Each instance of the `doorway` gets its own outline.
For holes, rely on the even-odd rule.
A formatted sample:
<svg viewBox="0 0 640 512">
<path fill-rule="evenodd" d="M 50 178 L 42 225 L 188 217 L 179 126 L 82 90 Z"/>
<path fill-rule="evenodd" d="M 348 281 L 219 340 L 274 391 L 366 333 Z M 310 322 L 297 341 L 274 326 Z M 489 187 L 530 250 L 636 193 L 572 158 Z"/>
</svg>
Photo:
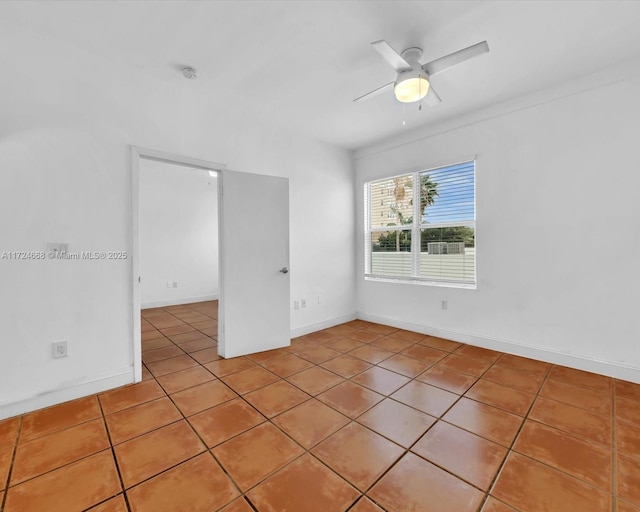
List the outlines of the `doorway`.
<svg viewBox="0 0 640 512">
<path fill-rule="evenodd" d="M 132 232 L 131 255 L 132 311 L 132 353 L 135 383 L 142 380 L 141 313 L 142 301 L 140 263 L 141 246 L 140 229 L 140 166 L 143 159 L 212 172 L 217 178 L 218 218 L 218 241 L 219 294 L 217 328 L 217 348 L 219 356 L 229 358 L 288 346 L 290 342 L 289 196 L 288 178 L 227 170 L 224 165 L 132 146 Z M 173 288 L 173 279 L 167 281 Z"/>
<path fill-rule="evenodd" d="M 132 152 L 132 317 L 134 381 L 142 381 L 142 337 L 152 339 L 158 328 L 171 332 L 178 339 L 190 342 L 189 334 L 180 331 L 187 328 L 181 318 L 195 323 L 201 342 L 217 339 L 217 314 L 220 291 L 219 278 L 219 251 L 218 184 L 219 172 L 225 169 L 224 165 L 133 147 Z M 145 348 L 162 348 L 163 339 L 159 338 L 157 343 L 145 341 Z M 165 351 L 173 348 L 181 354 L 185 353 L 174 346 L 166 346 Z M 189 324 L 188 331 L 193 333 L 194 327 Z"/>
<path fill-rule="evenodd" d="M 218 243 L 218 172 L 141 158 L 140 163 L 140 197 L 139 201 L 141 292 L 141 337 L 143 366 L 154 368 L 155 373 L 194 364 L 192 359 L 203 364 L 217 359 L 217 329 L 219 286 Z"/>
<path fill-rule="evenodd" d="M 140 197 L 139 201 L 141 290 L 141 309 L 146 309 L 217 300 L 219 295 L 218 242 L 218 189 L 216 172 L 146 159 L 140 159 Z"/>
</svg>

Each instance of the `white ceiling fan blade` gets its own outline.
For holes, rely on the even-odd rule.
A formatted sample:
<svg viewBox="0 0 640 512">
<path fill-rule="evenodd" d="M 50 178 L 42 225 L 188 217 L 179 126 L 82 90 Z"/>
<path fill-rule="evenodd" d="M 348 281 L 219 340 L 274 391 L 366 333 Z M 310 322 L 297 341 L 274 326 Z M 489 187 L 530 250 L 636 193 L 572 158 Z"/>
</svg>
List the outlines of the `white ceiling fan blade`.
<svg viewBox="0 0 640 512">
<path fill-rule="evenodd" d="M 355 102 L 363 101 L 375 96 L 385 91 L 394 86 L 395 82 L 391 82 L 389 83 L 384 85 L 368 93 L 353 100 Z"/>
<path fill-rule="evenodd" d="M 432 107 L 438 105 L 442 101 L 438 94 L 435 91 L 432 86 L 430 86 L 426 96 L 422 100 L 427 106 Z"/>
<path fill-rule="evenodd" d="M 461 50 L 427 63 L 422 66 L 429 76 L 435 75 L 459 64 L 467 60 L 485 53 L 489 52 L 489 47 L 486 41 L 482 42 Z"/>
<path fill-rule="evenodd" d="M 411 69 L 411 65 L 383 39 L 382 40 L 370 43 L 390 65 L 398 72 L 404 70 Z"/>
</svg>

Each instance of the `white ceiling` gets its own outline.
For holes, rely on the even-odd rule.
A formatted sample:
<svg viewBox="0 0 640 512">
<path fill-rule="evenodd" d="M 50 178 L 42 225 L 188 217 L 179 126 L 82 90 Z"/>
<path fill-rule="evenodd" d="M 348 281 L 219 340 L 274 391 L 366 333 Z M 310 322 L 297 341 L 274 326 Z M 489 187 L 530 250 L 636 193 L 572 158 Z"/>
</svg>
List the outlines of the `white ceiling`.
<svg viewBox="0 0 640 512">
<path fill-rule="evenodd" d="M 425 126 L 575 79 L 600 73 L 602 69 L 640 58 L 640 1 L 498 1 L 317 1 L 175 1 L 1 2 L 0 17 L 14 28 L 35 31 L 93 54 L 98 67 L 101 62 L 116 63 L 126 77 L 132 66 L 161 82 L 172 82 L 205 105 L 242 105 L 242 110 L 321 140 L 353 150 L 413 127 Z M 399 51 L 412 45 L 424 48 L 423 63 L 487 39 L 491 52 L 433 78 L 432 83 L 444 102 L 439 106 L 418 112 L 415 106 L 402 106 L 390 93 L 358 104 L 351 100 L 395 78 L 395 73 L 368 44 L 383 38 Z M 185 80 L 178 71 L 185 64 L 199 69 L 201 78 L 195 82 Z"/>
</svg>

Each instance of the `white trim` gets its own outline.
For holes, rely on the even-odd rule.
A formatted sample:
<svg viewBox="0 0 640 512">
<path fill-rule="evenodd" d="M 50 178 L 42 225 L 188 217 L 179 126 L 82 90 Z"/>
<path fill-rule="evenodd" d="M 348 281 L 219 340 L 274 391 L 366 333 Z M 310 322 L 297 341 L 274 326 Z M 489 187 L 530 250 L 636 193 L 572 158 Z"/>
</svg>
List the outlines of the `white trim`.
<svg viewBox="0 0 640 512">
<path fill-rule="evenodd" d="M 476 221 L 472 220 L 468 220 L 466 221 L 445 222 L 435 223 L 424 223 L 419 225 L 418 230 L 429 229 L 434 229 L 452 227 L 470 227 L 475 228 Z"/>
<path fill-rule="evenodd" d="M 131 146 L 131 223 L 130 244 L 131 272 L 129 276 L 131 287 L 131 319 L 132 347 L 131 354 L 134 373 L 134 381 L 139 383 L 142 379 L 142 360 L 140 307 L 141 299 L 140 281 L 139 250 L 139 162 L 142 153 L 138 148 Z"/>
<path fill-rule="evenodd" d="M 141 304 L 142 309 L 170 306 L 175 305 L 179 305 L 202 302 L 205 302 L 219 299 L 219 294 L 209 295 L 203 296 L 182 298 L 176 299 L 167 299 L 158 301 L 146 302 Z"/>
<path fill-rule="evenodd" d="M 223 204 L 224 188 L 225 179 L 223 173 L 218 173 L 218 202 L 217 206 L 218 210 L 218 277 L 219 296 L 224 297 L 225 281 L 224 275 L 225 261 L 224 251 L 222 251 L 222 245 L 224 237 L 224 231 L 222 228 L 225 224 L 225 217 Z M 218 333 L 217 337 L 218 355 L 224 358 L 226 357 L 226 331 L 224 301 L 219 301 L 218 306 Z"/>
<path fill-rule="evenodd" d="M 141 158 L 193 168 L 202 169 L 216 172 L 226 170 L 226 165 L 194 158 L 131 145 L 131 231 L 130 242 L 131 272 L 129 277 L 131 285 L 131 337 L 132 349 L 131 353 L 135 382 L 141 382 L 142 376 L 141 321 L 140 316 L 141 302 L 140 279 L 139 220 L 139 191 L 140 175 L 139 162 Z M 220 203 L 221 185 L 218 189 L 218 203 Z M 219 218 L 219 232 L 221 223 Z M 222 296 L 222 288 L 219 295 Z"/>
<path fill-rule="evenodd" d="M 320 322 L 299 327 L 291 330 L 291 334 L 290 335 L 292 339 L 301 336 L 317 331 L 325 329 L 344 323 L 357 319 L 357 315 L 356 312 L 328 319 Z"/>
<path fill-rule="evenodd" d="M 132 150 L 140 157 L 165 163 L 176 164 L 193 168 L 215 171 L 227 170 L 227 165 L 181 155 L 169 153 L 157 150 L 135 146 L 131 146 Z"/>
<path fill-rule="evenodd" d="M 365 272 L 371 272 L 372 267 L 371 246 L 372 241 L 371 232 L 371 197 L 370 182 L 365 182 L 363 186 L 364 190 L 364 196 L 363 194 L 364 204 L 364 268 Z M 357 241 L 354 236 L 354 244 L 357 248 Z M 357 212 L 355 217 L 357 220 Z"/>
<path fill-rule="evenodd" d="M 79 398 L 84 397 L 129 384 L 134 383 L 134 368 L 132 367 L 119 373 L 84 382 L 68 387 L 66 386 L 48 391 L 42 392 L 21 398 L 8 404 L 4 404 L 0 405 L 0 420 L 29 412 Z"/>
<path fill-rule="evenodd" d="M 363 320 L 392 326 L 403 329 L 452 340 L 471 345 L 538 360 L 604 375 L 633 382 L 640 383 L 640 367 L 632 366 L 579 355 L 526 345 L 455 330 L 437 328 L 423 324 L 418 324 L 385 317 L 358 312 L 357 318 Z"/>
<path fill-rule="evenodd" d="M 477 289 L 477 282 L 461 281 L 457 282 L 451 281 L 438 281 L 433 279 L 405 276 L 383 276 L 372 274 L 364 274 L 364 281 L 373 281 L 404 284 L 415 285 L 435 286 L 465 289 Z"/>
<path fill-rule="evenodd" d="M 412 272 L 412 276 L 419 276 L 420 272 L 421 242 L 421 230 L 420 225 L 424 212 L 420 212 L 421 200 L 420 202 L 421 188 L 421 178 L 420 173 L 414 173 L 412 178 L 414 182 L 412 189 L 412 217 L 411 240 Z"/>
<path fill-rule="evenodd" d="M 370 232 L 379 232 L 384 233 L 388 231 L 411 231 L 413 228 L 413 224 L 405 224 L 403 225 L 395 226 L 373 227 L 370 228 Z"/>
</svg>

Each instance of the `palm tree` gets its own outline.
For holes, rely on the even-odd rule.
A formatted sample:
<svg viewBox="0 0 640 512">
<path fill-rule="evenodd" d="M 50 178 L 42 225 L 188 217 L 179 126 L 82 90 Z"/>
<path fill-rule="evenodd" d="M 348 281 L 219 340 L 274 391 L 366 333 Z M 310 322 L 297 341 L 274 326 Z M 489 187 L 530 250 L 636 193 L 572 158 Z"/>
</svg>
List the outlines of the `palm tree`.
<svg viewBox="0 0 640 512">
<path fill-rule="evenodd" d="M 435 203 L 435 199 L 439 194 L 437 189 L 438 183 L 431 180 L 431 176 L 429 174 L 425 174 L 420 176 L 420 213 L 421 221 L 427 207 Z"/>
<path fill-rule="evenodd" d="M 405 225 L 413 223 L 413 216 L 405 217 L 403 211 L 403 201 L 410 197 L 408 204 L 413 205 L 413 194 L 406 191 L 413 188 L 413 183 L 410 176 L 402 176 L 404 177 L 394 178 L 394 187 L 393 191 L 395 202 L 389 206 L 391 210 L 397 218 L 397 225 Z M 435 203 L 435 199 L 439 194 L 437 189 L 438 183 L 432 180 L 429 174 L 420 175 L 420 217 L 417 222 L 421 222 L 427 207 Z M 396 230 L 396 251 L 400 253 L 401 241 L 401 230 Z"/>
<path fill-rule="evenodd" d="M 410 177 L 407 176 L 394 179 L 394 188 L 395 204 L 391 205 L 391 209 L 397 217 L 398 225 L 404 225 L 413 223 L 413 217 L 405 218 L 402 209 L 402 201 L 408 196 L 406 189 L 411 188 L 413 184 Z M 420 217 L 417 222 L 421 222 L 427 207 L 435 203 L 435 199 L 439 194 L 437 189 L 439 184 L 432 180 L 430 174 L 424 174 L 420 176 Z M 396 251 L 400 253 L 400 229 L 396 233 Z M 409 204 L 413 204 L 413 194 L 409 194 L 410 199 Z"/>
</svg>

